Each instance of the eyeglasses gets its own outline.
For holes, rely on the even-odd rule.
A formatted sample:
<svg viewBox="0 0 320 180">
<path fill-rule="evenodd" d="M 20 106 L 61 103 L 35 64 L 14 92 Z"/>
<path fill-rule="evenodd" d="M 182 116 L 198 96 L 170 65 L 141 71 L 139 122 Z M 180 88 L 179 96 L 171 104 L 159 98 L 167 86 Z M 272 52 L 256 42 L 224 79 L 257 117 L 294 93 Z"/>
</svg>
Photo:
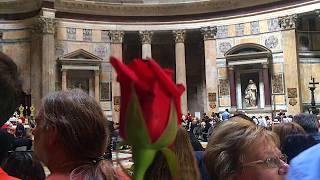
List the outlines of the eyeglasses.
<svg viewBox="0 0 320 180">
<path fill-rule="evenodd" d="M 264 160 L 259 160 L 243 164 L 242 167 L 251 166 L 261 165 L 267 168 L 277 168 L 281 167 L 284 163 L 287 163 L 287 159 L 288 157 L 284 154 L 280 155 L 282 156 L 276 157 L 269 157 Z"/>
</svg>

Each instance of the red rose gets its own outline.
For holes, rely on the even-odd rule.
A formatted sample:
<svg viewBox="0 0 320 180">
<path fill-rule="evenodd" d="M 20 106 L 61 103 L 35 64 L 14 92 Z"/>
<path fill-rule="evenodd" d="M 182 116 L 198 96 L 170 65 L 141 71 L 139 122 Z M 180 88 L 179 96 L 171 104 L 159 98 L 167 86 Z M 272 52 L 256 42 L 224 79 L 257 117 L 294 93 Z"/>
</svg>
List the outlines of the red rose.
<svg viewBox="0 0 320 180">
<path fill-rule="evenodd" d="M 184 86 L 175 84 L 172 80 L 172 71 L 167 69 L 162 69 L 153 59 L 147 60 L 135 59 L 131 64 L 125 65 L 115 58 L 111 57 L 110 61 L 117 72 L 117 81 L 119 81 L 121 89 L 120 123 L 120 135 L 125 139 L 127 139 L 127 132 L 125 128 L 127 123 L 126 121 L 130 121 L 130 117 L 127 117 L 128 113 L 129 103 L 136 94 L 138 100 L 139 108 L 141 111 L 151 143 L 156 142 L 163 133 L 168 125 L 171 108 L 175 110 L 177 123 L 180 124 L 181 110 L 180 102 L 181 96 L 184 90 Z M 138 133 L 140 129 L 133 129 Z M 174 108 L 170 107 L 174 104 Z"/>
</svg>

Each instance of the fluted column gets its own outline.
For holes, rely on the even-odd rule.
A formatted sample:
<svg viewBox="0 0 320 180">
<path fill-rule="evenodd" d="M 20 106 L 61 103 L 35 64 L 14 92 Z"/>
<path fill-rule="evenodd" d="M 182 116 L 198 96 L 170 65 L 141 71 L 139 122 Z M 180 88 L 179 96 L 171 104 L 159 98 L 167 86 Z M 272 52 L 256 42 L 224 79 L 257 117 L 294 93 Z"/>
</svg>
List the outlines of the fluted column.
<svg viewBox="0 0 320 180">
<path fill-rule="evenodd" d="M 41 44 L 42 53 L 41 57 L 42 61 L 42 71 L 41 75 L 42 79 L 42 97 L 46 95 L 51 92 L 55 91 L 55 73 L 56 68 L 55 51 L 55 41 L 54 37 L 55 29 L 55 22 L 54 18 L 51 18 L 40 16 L 36 21 L 34 28 L 34 32 L 42 35 Z"/>
<path fill-rule="evenodd" d="M 269 71 L 268 64 L 263 64 L 263 77 L 264 89 L 265 105 L 266 107 L 270 107 L 271 105 L 271 94 L 269 75 Z"/>
<path fill-rule="evenodd" d="M 153 32 L 149 31 L 140 31 L 139 33 L 142 46 L 142 58 L 144 59 L 153 57 L 152 56 L 151 44 L 152 42 Z"/>
<path fill-rule="evenodd" d="M 297 15 L 287 15 L 289 16 L 279 17 L 279 24 L 282 30 L 283 44 L 283 51 L 285 71 L 284 72 L 286 89 L 287 91 L 287 110 L 288 114 L 295 114 L 300 113 L 302 109 L 301 105 L 301 97 L 300 82 L 299 75 L 297 47 L 296 36 L 296 31 Z"/>
<path fill-rule="evenodd" d="M 185 46 L 184 42 L 185 38 L 185 30 L 176 30 L 174 31 L 173 31 L 175 43 L 175 47 L 176 63 L 176 83 L 184 85 L 186 89 L 181 98 L 181 103 L 182 113 L 185 114 L 188 112 L 187 97 L 187 90 L 186 71 L 185 52 Z"/>
<path fill-rule="evenodd" d="M 62 90 L 65 90 L 63 91 L 67 90 L 67 70 L 63 69 L 62 72 L 62 82 L 61 80 L 62 84 Z"/>
<path fill-rule="evenodd" d="M 122 31 L 111 31 L 110 30 L 109 35 L 111 39 L 111 56 L 113 56 L 119 59 L 120 60 L 122 60 L 122 45 L 124 34 L 124 32 Z M 120 106 L 119 104 L 115 104 L 115 99 L 119 99 L 120 97 L 120 86 L 118 82 L 116 80 L 116 73 L 113 68 L 112 77 L 112 117 L 113 121 L 118 122 L 119 122 L 119 112 L 120 108 L 118 107 Z"/>
<path fill-rule="evenodd" d="M 94 71 L 95 78 L 94 79 L 94 86 L 95 92 L 94 90 L 95 94 L 94 95 L 97 102 L 100 102 L 100 97 L 99 99 L 100 93 L 99 94 L 100 86 L 100 80 L 99 75 L 100 77 L 100 73 L 97 69 L 97 71 Z"/>
<path fill-rule="evenodd" d="M 203 27 L 205 28 L 201 28 L 201 30 L 203 37 L 204 41 L 205 59 L 205 73 L 206 87 L 206 91 L 204 100 L 204 112 L 207 112 L 209 115 L 213 112 L 218 112 L 217 98 L 218 96 L 218 78 L 216 60 L 216 42 L 215 38 L 217 30 L 217 28 L 215 27 Z M 209 99 L 209 95 L 211 96 Z"/>
<path fill-rule="evenodd" d="M 233 66 L 229 66 L 228 69 L 228 75 L 229 81 L 230 91 L 231 107 L 234 111 L 235 110 L 237 106 L 236 96 L 236 92 L 235 75 L 234 68 Z"/>
</svg>

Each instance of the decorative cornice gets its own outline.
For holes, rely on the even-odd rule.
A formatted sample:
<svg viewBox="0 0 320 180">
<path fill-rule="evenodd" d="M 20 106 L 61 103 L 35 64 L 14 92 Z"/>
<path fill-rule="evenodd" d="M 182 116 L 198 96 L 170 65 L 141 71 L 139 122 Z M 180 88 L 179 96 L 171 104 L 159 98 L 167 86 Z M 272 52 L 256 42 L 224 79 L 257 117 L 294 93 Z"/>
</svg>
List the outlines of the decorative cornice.
<svg viewBox="0 0 320 180">
<path fill-rule="evenodd" d="M 37 18 L 35 23 L 34 26 L 33 31 L 38 33 L 49 34 L 54 34 L 55 32 L 55 25 L 56 23 L 54 18 L 49 18 L 41 16 L 42 17 Z"/>
<path fill-rule="evenodd" d="M 294 15 L 289 15 L 281 17 L 278 18 L 280 27 L 284 30 L 295 29 L 296 27 L 297 22 L 297 18 L 298 18 L 296 14 L 292 14 Z"/>
<path fill-rule="evenodd" d="M 208 40 L 215 39 L 217 31 L 217 27 L 215 26 L 211 27 L 205 27 L 201 28 L 201 32 L 203 36 L 203 38 L 204 40 Z"/>
<path fill-rule="evenodd" d="M 139 31 L 139 33 L 140 39 L 142 44 L 151 44 L 152 40 L 153 32 L 151 31 Z"/>
<path fill-rule="evenodd" d="M 179 2 L 173 3 L 123 3 L 122 1 L 118 3 L 112 3 L 97 1 L 84 1 L 64 0 L 60 0 L 55 2 L 55 7 L 58 11 L 65 12 L 77 13 L 86 14 L 105 15 L 114 16 L 162 16 L 183 15 L 198 14 L 203 13 L 216 12 L 236 9 L 249 7 L 272 3 L 282 1 L 280 0 L 265 0 L 261 1 L 253 0 L 245 0 L 247 1 L 239 0 L 206 0 L 178 3 Z"/>
<path fill-rule="evenodd" d="M 111 42 L 114 44 L 122 44 L 124 35 L 124 31 L 109 31 L 109 35 L 111 39 Z"/>
<path fill-rule="evenodd" d="M 24 13 L 34 11 L 41 8 L 42 0 L 7 0 L 5 1 L 1 1 L 0 4 L 0 14 L 11 14 Z"/>
<path fill-rule="evenodd" d="M 184 41 L 186 36 L 185 32 L 187 31 L 183 30 L 174 30 L 173 33 L 175 42 L 178 43 L 184 43 Z"/>
</svg>

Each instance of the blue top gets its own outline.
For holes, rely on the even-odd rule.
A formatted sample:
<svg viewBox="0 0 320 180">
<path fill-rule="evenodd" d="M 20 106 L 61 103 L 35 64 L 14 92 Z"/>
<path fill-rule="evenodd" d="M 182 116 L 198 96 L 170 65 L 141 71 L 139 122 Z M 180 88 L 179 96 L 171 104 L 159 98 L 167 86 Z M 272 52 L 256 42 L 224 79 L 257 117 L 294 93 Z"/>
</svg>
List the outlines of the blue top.
<svg viewBox="0 0 320 180">
<path fill-rule="evenodd" d="M 301 153 L 290 162 L 290 166 L 289 171 L 287 178 L 287 180 L 320 180 L 320 144 L 317 144 L 306 150 Z"/>
<path fill-rule="evenodd" d="M 222 113 L 222 120 L 225 121 L 225 120 L 229 120 L 230 117 L 230 113 L 226 111 Z"/>
</svg>

